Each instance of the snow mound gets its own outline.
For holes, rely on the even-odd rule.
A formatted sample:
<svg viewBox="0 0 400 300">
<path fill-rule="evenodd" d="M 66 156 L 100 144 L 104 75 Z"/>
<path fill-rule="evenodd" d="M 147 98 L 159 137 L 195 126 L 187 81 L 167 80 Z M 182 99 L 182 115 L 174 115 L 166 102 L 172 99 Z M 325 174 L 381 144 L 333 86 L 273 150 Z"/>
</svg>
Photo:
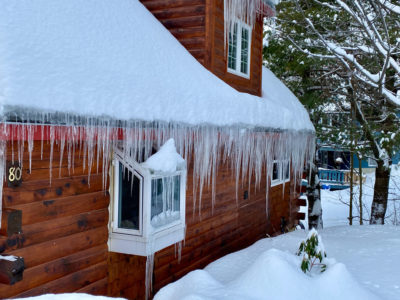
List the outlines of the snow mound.
<svg viewBox="0 0 400 300">
<path fill-rule="evenodd" d="M 75 116 L 92 117 L 127 121 L 132 120 L 145 121 L 174 122 L 194 125 L 209 124 L 217 126 L 238 125 L 246 127 L 257 127 L 299 130 L 315 130 L 308 118 L 300 118 L 295 105 L 286 107 L 284 119 L 280 114 L 282 106 L 278 100 L 272 101 L 238 92 L 203 67 L 138 0 L 87 0 L 83 6 L 81 0 L 22 0 L 16 1 L 0 0 L 0 111 L 11 119 L 29 120 L 35 114 L 58 113 Z"/>
<path fill-rule="evenodd" d="M 144 167 L 156 172 L 167 173 L 172 173 L 182 169 L 185 167 L 185 161 L 179 153 L 177 153 L 174 139 L 168 139 L 164 145 L 160 147 L 159 151 L 154 154 L 147 159 L 142 165 Z"/>
<path fill-rule="evenodd" d="M 276 300 L 298 299 L 321 300 L 335 300 L 339 299 L 354 300 L 374 300 L 379 298 L 361 287 L 342 263 L 332 263 L 324 273 L 312 277 L 303 273 L 300 268 L 301 259 L 295 255 L 275 249 L 270 249 L 263 252 L 235 278 L 228 282 L 221 283 L 205 270 L 191 272 L 180 280 L 165 287 L 155 296 L 154 300 L 183 299 L 209 300 L 213 299 L 240 300 L 246 299 L 259 300 L 271 299 Z M 229 273 L 231 262 L 227 265 L 224 258 L 213 263 L 213 267 L 220 262 L 219 272 L 225 267 Z M 240 251 L 243 256 L 246 251 Z"/>
</svg>

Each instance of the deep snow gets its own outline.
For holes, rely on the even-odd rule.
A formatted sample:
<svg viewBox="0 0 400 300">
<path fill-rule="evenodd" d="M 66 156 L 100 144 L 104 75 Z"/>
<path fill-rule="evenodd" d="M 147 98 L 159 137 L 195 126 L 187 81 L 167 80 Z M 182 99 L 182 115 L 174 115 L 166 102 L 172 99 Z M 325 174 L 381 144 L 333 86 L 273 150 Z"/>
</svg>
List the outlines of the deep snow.
<svg viewBox="0 0 400 300">
<path fill-rule="evenodd" d="M 296 98 L 282 96 L 280 100 L 288 103 L 297 110 L 288 111 L 286 106 L 244 93 L 239 93 L 203 67 L 138 0 L 87 0 L 84 5 L 78 0 L 22 0 L 16 1 L 0 0 L 0 108 L 3 113 L 8 111 L 17 112 L 20 117 L 26 118 L 28 111 L 68 113 L 72 115 L 106 117 L 120 120 L 171 121 L 189 124 L 210 124 L 221 126 L 240 124 L 245 126 L 315 131 L 305 109 Z M 276 111 L 281 111 L 292 118 L 282 118 Z M 279 89 L 283 93 L 287 93 L 287 89 Z"/>
<path fill-rule="evenodd" d="M 300 230 L 276 237 L 263 239 L 243 250 L 226 256 L 210 264 L 203 270 L 197 270 L 190 273 L 181 279 L 161 289 L 154 299 L 158 300 L 179 299 L 194 299 L 198 300 L 213 299 L 246 299 L 281 300 L 292 299 L 326 300 L 349 299 L 359 300 L 378 299 L 395 300 L 400 298 L 400 263 L 398 259 L 400 255 L 400 227 L 390 226 L 367 226 L 359 227 L 340 226 L 323 229 L 320 233 L 330 262 L 326 272 L 321 274 L 305 275 L 300 269 L 300 257 L 293 255 L 298 249 L 300 241 L 306 237 L 307 232 Z"/>
</svg>

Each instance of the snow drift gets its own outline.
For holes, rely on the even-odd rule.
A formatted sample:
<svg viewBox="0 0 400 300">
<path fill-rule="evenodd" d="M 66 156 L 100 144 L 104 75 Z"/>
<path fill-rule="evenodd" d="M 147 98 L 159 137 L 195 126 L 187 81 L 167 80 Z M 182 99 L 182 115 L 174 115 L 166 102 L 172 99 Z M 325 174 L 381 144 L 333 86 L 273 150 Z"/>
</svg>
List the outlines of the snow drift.
<svg viewBox="0 0 400 300">
<path fill-rule="evenodd" d="M 186 300 L 192 299 L 201 300 L 221 299 L 238 300 L 246 299 L 251 300 L 264 300 L 268 299 L 279 300 L 291 299 L 330 300 L 344 299 L 349 300 L 375 300 L 380 299 L 366 290 L 359 284 L 349 272 L 344 264 L 338 263 L 333 259 L 327 259 L 328 267 L 324 273 L 309 275 L 304 274 L 300 269 L 301 257 L 276 249 L 267 249 L 274 243 L 274 239 L 264 239 L 245 249 L 228 255 L 212 263 L 203 270 L 196 270 L 188 274 L 179 280 L 164 287 L 157 293 L 154 299 L 159 300 L 179 299 Z M 287 237 L 281 236 L 282 245 L 288 241 Z"/>
</svg>

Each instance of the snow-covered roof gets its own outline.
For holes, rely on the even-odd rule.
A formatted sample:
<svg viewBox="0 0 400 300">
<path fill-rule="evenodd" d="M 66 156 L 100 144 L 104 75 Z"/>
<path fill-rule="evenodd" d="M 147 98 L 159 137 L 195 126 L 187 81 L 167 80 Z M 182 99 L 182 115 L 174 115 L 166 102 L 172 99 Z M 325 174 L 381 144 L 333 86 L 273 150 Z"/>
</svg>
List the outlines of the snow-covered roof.
<svg viewBox="0 0 400 300">
<path fill-rule="evenodd" d="M 261 98 L 238 92 L 212 74 L 193 58 L 189 53 L 138 0 L 121 0 L 117 1 L 101 0 L 22 0 L 16 1 L 0 0 L 0 113 L 5 114 L 11 112 L 22 114 L 33 111 L 49 113 L 60 112 L 72 115 L 110 118 L 116 120 L 134 120 L 176 122 L 190 124 L 210 124 L 218 126 L 234 125 L 295 130 L 314 130 L 305 110 L 293 95 L 270 71 L 263 70 L 263 91 L 265 96 Z"/>
<path fill-rule="evenodd" d="M 298 98 L 293 94 L 285 84 L 281 81 L 267 68 L 263 66 L 262 73 L 262 98 L 266 100 L 267 103 L 270 103 L 278 107 L 277 111 L 271 113 L 267 116 L 270 117 L 271 114 L 275 114 L 280 120 L 281 124 L 291 124 L 293 128 L 306 129 L 314 131 L 315 130 L 310 120 L 309 115 L 305 108 L 300 102 Z"/>
</svg>

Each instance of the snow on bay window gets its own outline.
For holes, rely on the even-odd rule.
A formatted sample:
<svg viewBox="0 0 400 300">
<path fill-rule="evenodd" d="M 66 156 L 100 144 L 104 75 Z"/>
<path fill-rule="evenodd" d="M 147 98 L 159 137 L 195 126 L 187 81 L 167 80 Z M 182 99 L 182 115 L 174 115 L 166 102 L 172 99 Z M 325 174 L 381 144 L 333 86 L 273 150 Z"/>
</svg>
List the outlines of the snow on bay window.
<svg viewBox="0 0 400 300">
<path fill-rule="evenodd" d="M 147 159 L 144 163 L 140 163 L 119 149 L 115 149 L 113 165 L 113 187 L 111 204 L 112 218 L 110 225 L 109 245 L 110 251 L 136 255 L 147 256 L 151 255 L 157 251 L 183 240 L 185 227 L 185 201 L 186 179 L 186 163 L 176 151 L 174 140 L 170 139 L 154 154 Z"/>
<path fill-rule="evenodd" d="M 250 26 L 240 20 L 236 20 L 230 27 L 228 38 L 228 71 L 231 73 L 248 78 L 249 78 L 250 68 L 250 55 L 251 35 L 252 31 Z"/>
</svg>

